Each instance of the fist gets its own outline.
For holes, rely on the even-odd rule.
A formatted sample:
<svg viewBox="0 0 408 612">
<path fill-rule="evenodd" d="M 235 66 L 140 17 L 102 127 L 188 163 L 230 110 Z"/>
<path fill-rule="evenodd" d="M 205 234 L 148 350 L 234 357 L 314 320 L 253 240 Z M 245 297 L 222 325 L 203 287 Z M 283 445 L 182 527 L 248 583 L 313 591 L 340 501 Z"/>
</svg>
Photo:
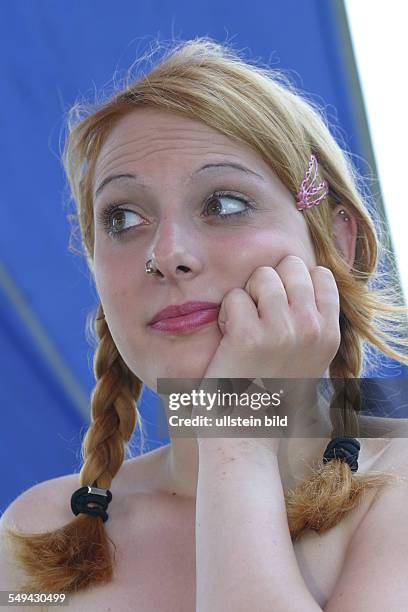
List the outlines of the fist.
<svg viewBox="0 0 408 612">
<path fill-rule="evenodd" d="M 206 378 L 321 378 L 338 351 L 341 338 L 339 323 L 340 306 L 338 289 L 332 272 L 327 268 L 318 265 L 309 271 L 302 258 L 290 255 L 282 259 L 276 268 L 265 266 L 257 267 L 249 278 L 244 289 L 234 287 L 224 296 L 219 313 L 218 324 L 223 336 L 204 374 Z"/>
</svg>

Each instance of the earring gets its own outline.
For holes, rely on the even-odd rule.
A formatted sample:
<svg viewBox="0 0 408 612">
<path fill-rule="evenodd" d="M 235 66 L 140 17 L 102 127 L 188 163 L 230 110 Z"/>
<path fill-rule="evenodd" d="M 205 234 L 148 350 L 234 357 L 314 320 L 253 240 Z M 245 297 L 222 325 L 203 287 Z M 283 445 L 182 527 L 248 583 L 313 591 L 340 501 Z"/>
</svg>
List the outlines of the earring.
<svg viewBox="0 0 408 612">
<path fill-rule="evenodd" d="M 338 214 L 343 216 L 343 219 L 345 222 L 350 220 L 350 217 L 348 215 L 346 210 L 342 209 L 343 210 L 340 210 Z"/>
</svg>

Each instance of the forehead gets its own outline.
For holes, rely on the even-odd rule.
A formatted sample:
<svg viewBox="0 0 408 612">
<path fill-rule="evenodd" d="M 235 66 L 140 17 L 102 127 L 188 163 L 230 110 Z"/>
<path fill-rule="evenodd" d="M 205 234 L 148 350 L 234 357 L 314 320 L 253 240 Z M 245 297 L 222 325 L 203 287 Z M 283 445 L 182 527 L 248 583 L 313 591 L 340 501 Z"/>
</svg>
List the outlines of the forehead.
<svg viewBox="0 0 408 612">
<path fill-rule="evenodd" d="M 98 155 L 95 171 L 95 175 L 100 177 L 110 170 L 134 163 L 150 165 L 149 163 L 157 161 L 162 162 L 195 166 L 198 158 L 202 159 L 203 155 L 212 154 L 228 155 L 232 159 L 240 159 L 256 165 L 263 164 L 265 172 L 269 169 L 260 156 L 248 146 L 227 136 L 199 121 L 156 109 L 135 109 L 119 120 L 109 133 Z"/>
<path fill-rule="evenodd" d="M 186 140 L 198 138 L 210 138 L 219 143 L 234 146 L 234 140 L 225 135 L 201 121 L 179 115 L 175 113 L 163 111 L 158 109 L 139 108 L 131 111 L 120 119 L 112 129 L 109 134 L 104 144 L 104 148 L 120 143 L 126 142 L 130 137 L 139 135 L 140 140 L 167 138 L 182 138 Z M 237 142 L 236 146 L 240 146 Z"/>
</svg>

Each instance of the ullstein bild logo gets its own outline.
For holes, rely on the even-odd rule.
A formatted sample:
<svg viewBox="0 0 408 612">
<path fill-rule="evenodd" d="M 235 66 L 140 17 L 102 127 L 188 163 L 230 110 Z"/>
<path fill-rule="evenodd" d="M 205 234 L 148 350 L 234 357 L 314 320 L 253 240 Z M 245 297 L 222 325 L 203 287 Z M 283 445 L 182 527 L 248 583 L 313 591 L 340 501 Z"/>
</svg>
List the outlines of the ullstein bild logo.
<svg viewBox="0 0 408 612">
<path fill-rule="evenodd" d="M 331 437 L 332 427 L 330 414 L 339 409 L 342 419 L 348 410 L 353 410 L 357 416 L 360 430 L 359 437 L 404 437 L 408 431 L 408 378 L 312 379 L 241 379 L 158 379 L 157 390 L 163 404 L 163 420 L 159 422 L 159 434 L 186 437 Z M 345 430 L 344 435 L 351 435 Z"/>
<path fill-rule="evenodd" d="M 269 417 L 265 414 L 263 418 L 256 418 L 251 415 L 248 417 L 240 417 L 242 416 L 233 417 L 229 415 L 225 415 L 222 417 L 209 417 L 205 416 L 185 417 L 181 417 L 173 415 L 169 419 L 169 425 L 172 427 L 179 427 L 183 426 L 190 427 L 232 427 L 259 427 L 263 425 L 269 427 L 287 427 L 287 415 L 284 417 L 275 416 Z"/>
</svg>

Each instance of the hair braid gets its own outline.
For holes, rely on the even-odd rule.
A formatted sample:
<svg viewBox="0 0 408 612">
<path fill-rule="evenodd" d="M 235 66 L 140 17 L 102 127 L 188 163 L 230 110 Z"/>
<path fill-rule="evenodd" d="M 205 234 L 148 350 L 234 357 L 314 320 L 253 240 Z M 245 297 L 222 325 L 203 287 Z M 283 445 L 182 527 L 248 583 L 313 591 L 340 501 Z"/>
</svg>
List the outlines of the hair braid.
<svg viewBox="0 0 408 612">
<path fill-rule="evenodd" d="M 83 467 L 80 472 L 80 484 L 108 488 L 123 463 L 126 445 L 134 432 L 136 419 L 141 426 L 140 416 L 135 404 L 141 392 L 142 383 L 128 368 L 118 352 L 99 303 L 95 323 L 96 332 L 99 340 L 94 357 L 94 370 L 96 384 L 91 397 L 92 421 L 82 444 Z M 101 517 L 79 514 L 63 527 L 44 533 L 22 533 L 11 528 L 7 528 L 7 537 L 11 542 L 18 561 L 30 578 L 20 589 L 25 591 L 74 592 L 93 585 L 111 582 L 113 574 L 113 566 L 108 537 Z M 142 439 L 144 433 L 140 427 Z"/>
<path fill-rule="evenodd" d="M 348 465 L 338 458 L 325 463 L 321 457 L 316 468 L 312 468 L 311 478 L 301 482 L 297 487 L 284 492 L 290 533 L 293 541 L 298 539 L 305 530 L 310 529 L 323 533 L 340 522 L 343 516 L 355 507 L 363 494 L 370 489 L 380 489 L 389 479 L 393 479 L 393 475 L 373 472 L 367 475 L 353 473 Z M 334 391 L 330 404 L 330 419 L 333 426 L 331 437 L 344 436 L 358 437 L 359 432 L 358 415 L 362 403 L 361 392 L 357 379 L 361 371 L 363 349 L 361 341 L 357 333 L 349 323 L 345 315 L 341 313 L 340 319 L 341 335 L 341 342 L 337 353 L 330 365 L 329 372 Z"/>
<path fill-rule="evenodd" d="M 83 441 L 83 453 L 84 463 L 80 473 L 81 484 L 88 484 L 104 488 L 109 488 L 112 480 L 122 465 L 125 455 L 125 446 L 129 441 L 134 431 L 136 423 L 136 411 L 133 405 L 140 395 L 142 383 L 129 369 L 120 355 L 113 340 L 107 323 L 104 317 L 101 305 L 99 305 L 95 325 L 99 341 L 94 360 L 94 371 L 97 382 L 91 396 L 91 412 L 92 422 Z"/>
<path fill-rule="evenodd" d="M 356 380 L 361 373 L 362 365 L 363 346 L 357 331 L 350 325 L 346 316 L 341 311 L 340 320 L 341 342 L 337 353 L 330 365 L 329 371 L 332 385 L 334 390 L 330 405 L 330 417 L 333 427 L 332 438 L 339 436 L 347 436 L 358 437 L 359 433 L 358 414 L 361 409 L 362 402 L 360 386 Z"/>
</svg>

